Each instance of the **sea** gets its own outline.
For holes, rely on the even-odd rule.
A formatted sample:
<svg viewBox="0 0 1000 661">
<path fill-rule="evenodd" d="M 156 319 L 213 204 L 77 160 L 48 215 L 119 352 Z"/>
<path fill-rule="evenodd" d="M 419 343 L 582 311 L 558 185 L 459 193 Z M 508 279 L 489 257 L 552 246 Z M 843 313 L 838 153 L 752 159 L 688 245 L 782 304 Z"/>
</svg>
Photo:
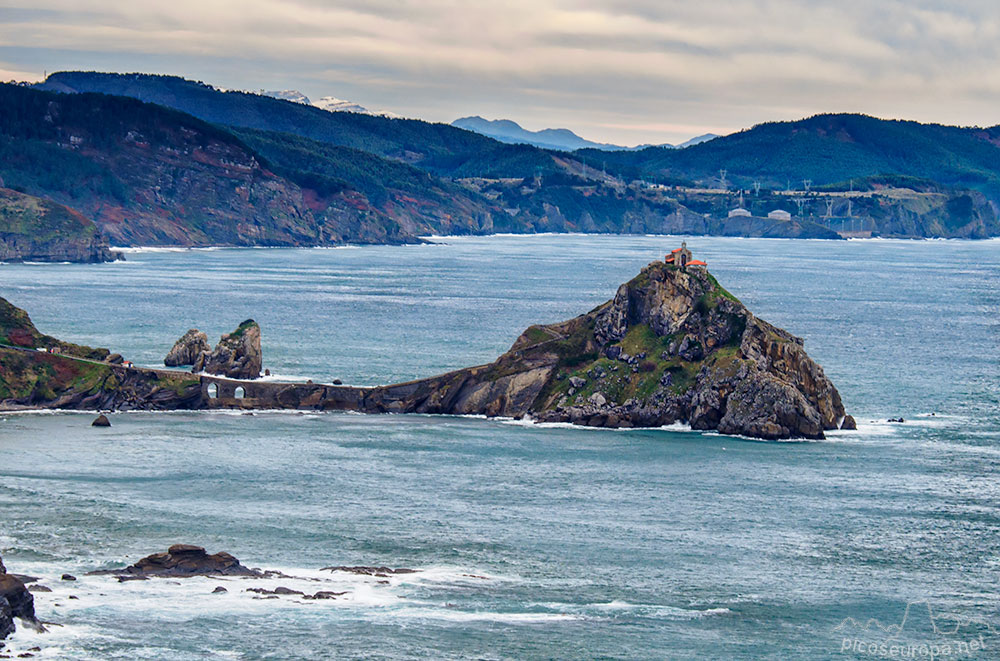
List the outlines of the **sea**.
<svg viewBox="0 0 1000 661">
<path fill-rule="evenodd" d="M 414 379 L 493 360 L 529 325 L 572 318 L 610 299 L 618 286 L 683 241 L 754 314 L 795 334 L 838 388 L 858 431 L 834 431 L 821 441 L 764 442 L 685 429 L 605 430 L 471 417 L 298 412 L 145 412 L 112 414 L 110 428 L 92 428 L 93 412 L 0 413 L 0 554 L 9 571 L 31 575 L 52 591 L 33 594 L 45 634 L 21 626 L 2 653 L 45 659 L 760 659 L 1000 658 L 1000 241 L 837 241 L 645 236 L 540 235 L 430 238 L 428 245 L 295 249 L 136 249 L 116 264 L 0 264 L 0 295 L 28 311 L 40 331 L 66 340 L 113 349 L 139 365 L 158 366 L 176 339 L 193 327 L 216 339 L 250 317 L 262 326 L 264 362 L 274 379 L 372 385 Z M 178 542 L 231 553 L 248 566 L 281 571 L 283 577 L 159 579 L 123 582 L 87 572 L 125 566 Z M 270 598 L 247 589 L 280 587 L 303 592 L 342 591 L 336 599 Z M 415 569 L 412 574 L 361 575 L 323 568 L 356 565 Z"/>
</svg>

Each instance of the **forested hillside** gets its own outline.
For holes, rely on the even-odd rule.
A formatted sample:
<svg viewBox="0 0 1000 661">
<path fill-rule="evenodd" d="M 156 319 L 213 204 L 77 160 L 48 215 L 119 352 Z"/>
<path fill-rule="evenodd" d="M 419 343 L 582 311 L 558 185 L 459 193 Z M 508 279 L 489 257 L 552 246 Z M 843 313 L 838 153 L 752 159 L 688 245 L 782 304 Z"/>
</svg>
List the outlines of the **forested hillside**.
<svg viewBox="0 0 1000 661">
<path fill-rule="evenodd" d="M 549 153 L 531 146 L 504 144 L 490 138 L 445 124 L 344 112 L 331 112 L 315 107 L 239 91 L 220 91 L 206 84 L 175 76 L 81 72 L 59 72 L 49 76 L 38 88 L 57 92 L 95 92 L 131 97 L 177 109 L 215 124 L 288 133 L 339 146 L 348 147 L 409 163 L 433 173 L 455 177 L 516 177 L 537 171 L 554 171 L 558 169 Z"/>
<path fill-rule="evenodd" d="M 883 120 L 859 115 L 822 115 L 795 122 L 770 123 L 683 149 L 652 148 L 628 152 L 581 150 L 570 153 L 506 144 L 447 125 L 321 109 L 250 93 L 225 91 L 175 76 L 62 72 L 37 86 L 63 95 L 7 86 L 0 128 L 0 174 L 9 185 L 78 208 L 116 243 L 266 245 L 406 242 L 422 234 L 525 232 L 681 233 L 795 237 L 836 237 L 844 235 L 981 238 L 1000 234 L 1000 128 L 972 129 Z M 750 190 L 755 181 L 761 188 L 747 204 L 752 217 L 728 215 L 741 201 L 735 190 Z M 793 213 L 791 220 L 765 218 L 777 208 Z"/>
<path fill-rule="evenodd" d="M 263 133 L 247 133 L 244 137 L 181 112 L 129 98 L 94 94 L 54 94 L 11 85 L 0 85 L 0 175 L 8 187 L 57 200 L 91 217 L 112 241 L 119 244 L 240 245 L 320 245 L 346 242 L 367 243 L 413 242 L 417 233 L 437 231 L 436 221 L 456 217 L 489 223 L 491 207 L 459 190 L 442 191 L 425 172 L 351 150 L 303 151 L 305 144 Z"/>
<path fill-rule="evenodd" d="M 846 190 L 851 180 L 880 175 L 897 175 L 928 180 L 951 187 L 978 189 L 1000 199 L 1000 126 L 986 129 L 965 128 L 882 119 L 853 114 L 819 115 L 795 122 L 772 122 L 680 150 L 653 147 L 636 152 L 585 152 L 591 159 L 602 159 L 610 166 L 649 179 L 719 185 L 720 169 L 726 169 L 729 186 L 748 188 L 757 180 L 766 188 L 782 190 L 789 186 L 801 190 L 803 179 L 811 180 L 812 185 L 839 184 Z"/>
</svg>

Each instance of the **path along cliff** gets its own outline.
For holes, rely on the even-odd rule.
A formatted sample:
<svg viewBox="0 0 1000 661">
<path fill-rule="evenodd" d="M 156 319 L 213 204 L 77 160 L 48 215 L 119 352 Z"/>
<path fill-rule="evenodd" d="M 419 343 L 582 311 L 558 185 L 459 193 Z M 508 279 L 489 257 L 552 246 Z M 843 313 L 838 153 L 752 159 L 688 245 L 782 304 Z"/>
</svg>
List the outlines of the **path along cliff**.
<svg viewBox="0 0 1000 661">
<path fill-rule="evenodd" d="M 683 267 L 657 260 L 619 288 L 613 299 L 587 313 L 564 322 L 530 327 L 494 362 L 412 382 L 369 388 L 315 384 L 244 381 L 207 375 L 129 367 L 105 362 L 107 351 L 69 345 L 37 332 L 25 313 L 3 300 L 0 309 L 0 409 L 37 408 L 152 410 L 215 408 L 345 410 L 373 413 L 477 414 L 602 427 L 656 427 L 681 422 L 695 429 L 767 439 L 820 438 L 847 418 L 838 390 L 805 351 L 802 340 L 754 316 L 702 266 Z M 36 350 L 48 346 L 61 346 L 59 355 Z"/>
</svg>

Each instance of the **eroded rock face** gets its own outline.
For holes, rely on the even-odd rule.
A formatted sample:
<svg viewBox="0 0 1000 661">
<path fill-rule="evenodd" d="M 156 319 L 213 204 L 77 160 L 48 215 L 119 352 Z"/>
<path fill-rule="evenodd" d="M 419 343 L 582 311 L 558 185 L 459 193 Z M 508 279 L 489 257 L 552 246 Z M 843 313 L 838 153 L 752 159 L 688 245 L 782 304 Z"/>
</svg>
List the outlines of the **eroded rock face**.
<svg viewBox="0 0 1000 661">
<path fill-rule="evenodd" d="M 41 626 L 36 617 L 34 607 L 34 597 L 21 580 L 12 574 L 8 574 L 0 559 L 0 641 L 15 631 L 15 618 L 19 618 L 30 626 L 37 628 Z"/>
<path fill-rule="evenodd" d="M 697 429 L 769 439 L 800 437 L 822 438 L 825 430 L 835 429 L 846 414 L 839 394 L 820 367 L 804 352 L 802 340 L 757 318 L 701 268 L 682 269 L 656 261 L 616 291 L 614 299 L 587 314 L 562 323 L 528 328 L 508 352 L 490 365 L 466 369 L 422 381 L 375 389 L 364 399 L 365 410 L 523 417 L 601 427 L 655 427 L 681 421 Z"/>
<path fill-rule="evenodd" d="M 89 573 L 93 575 L 113 575 L 126 580 L 153 577 L 233 576 L 263 576 L 262 572 L 245 567 L 232 554 L 221 552 L 209 555 L 203 547 L 184 544 L 175 544 L 165 552 L 152 554 L 121 570 L 103 570 Z"/>
<path fill-rule="evenodd" d="M 197 329 L 190 329 L 177 341 L 168 353 L 164 360 L 164 365 L 170 367 L 193 365 L 203 352 L 210 352 L 210 347 L 207 335 Z"/>
<path fill-rule="evenodd" d="M 224 335 L 213 351 L 201 353 L 194 362 L 192 372 L 204 372 L 236 379 L 255 379 L 260 377 L 262 365 L 261 336 L 260 326 L 252 319 L 247 319 L 232 333 Z"/>
<path fill-rule="evenodd" d="M 0 181 L 0 262 L 32 261 L 94 263 L 124 259 L 121 253 L 110 249 L 107 242 L 92 221 L 75 210 L 52 201 L 3 188 Z"/>
</svg>

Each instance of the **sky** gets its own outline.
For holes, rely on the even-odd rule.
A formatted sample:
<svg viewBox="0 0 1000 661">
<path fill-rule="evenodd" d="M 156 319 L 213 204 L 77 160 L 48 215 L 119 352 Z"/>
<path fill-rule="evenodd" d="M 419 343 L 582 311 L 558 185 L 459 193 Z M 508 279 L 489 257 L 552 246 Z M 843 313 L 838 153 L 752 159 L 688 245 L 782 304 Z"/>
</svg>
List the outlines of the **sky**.
<svg viewBox="0 0 1000 661">
<path fill-rule="evenodd" d="M 405 116 L 447 122 L 466 115 L 513 119 L 529 129 L 567 127 L 588 139 L 623 144 L 678 142 L 702 133 L 729 133 L 764 121 L 796 119 L 822 112 L 864 112 L 876 116 L 963 125 L 1000 125 L 1000 4 L 995 0 L 506 0 L 124 0 L 0 0 L 0 79 L 36 80 L 58 69 L 178 74 L 230 89 L 297 89 L 314 99 L 329 95 Z"/>
</svg>

